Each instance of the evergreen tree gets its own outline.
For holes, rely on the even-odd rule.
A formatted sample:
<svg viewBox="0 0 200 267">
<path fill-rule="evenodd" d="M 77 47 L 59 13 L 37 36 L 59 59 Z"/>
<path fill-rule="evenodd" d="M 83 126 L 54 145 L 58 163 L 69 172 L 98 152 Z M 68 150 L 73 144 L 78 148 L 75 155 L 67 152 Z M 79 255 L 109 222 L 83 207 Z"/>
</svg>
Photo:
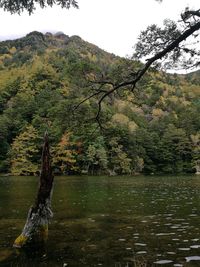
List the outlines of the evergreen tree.
<svg viewBox="0 0 200 267">
<path fill-rule="evenodd" d="M 10 152 L 11 160 L 11 173 L 14 175 L 35 175 L 38 171 L 38 165 L 36 160 L 38 157 L 39 150 L 38 147 L 38 133 L 36 129 L 31 125 L 30 125 L 26 127 L 24 131 L 17 136 L 14 140 L 12 144 Z"/>
</svg>

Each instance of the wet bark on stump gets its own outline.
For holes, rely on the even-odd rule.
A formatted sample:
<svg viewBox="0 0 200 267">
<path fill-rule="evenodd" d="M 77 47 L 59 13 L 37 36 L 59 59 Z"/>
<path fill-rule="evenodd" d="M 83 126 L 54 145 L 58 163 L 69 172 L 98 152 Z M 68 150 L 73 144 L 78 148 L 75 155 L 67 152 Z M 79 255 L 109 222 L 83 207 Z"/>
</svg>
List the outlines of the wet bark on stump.
<svg viewBox="0 0 200 267">
<path fill-rule="evenodd" d="M 47 240 L 48 234 L 48 224 L 50 219 L 53 215 L 51 208 L 51 199 L 53 183 L 53 176 L 51 166 L 49 147 L 48 134 L 45 132 L 43 149 L 42 156 L 42 164 L 40 178 L 40 183 L 35 203 L 29 210 L 26 222 L 22 232 L 17 238 L 12 246 L 19 248 L 30 245 L 39 245 L 43 244 Z"/>
</svg>

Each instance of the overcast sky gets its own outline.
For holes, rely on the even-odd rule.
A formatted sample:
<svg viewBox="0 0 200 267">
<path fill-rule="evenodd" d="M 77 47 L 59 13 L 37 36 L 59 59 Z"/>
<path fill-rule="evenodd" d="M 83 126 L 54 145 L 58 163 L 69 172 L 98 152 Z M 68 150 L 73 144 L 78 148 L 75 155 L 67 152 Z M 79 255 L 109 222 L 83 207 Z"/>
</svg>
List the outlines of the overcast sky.
<svg viewBox="0 0 200 267">
<path fill-rule="evenodd" d="M 85 40 L 95 44 L 107 51 L 122 56 L 131 55 L 138 35 L 140 31 L 145 29 L 151 23 L 161 24 L 164 18 L 170 18 L 175 20 L 179 19 L 180 12 L 187 6 L 194 8 L 199 8 L 199 0 L 163 0 L 162 5 L 153 0 L 78 0 L 80 8 L 77 10 L 72 8 L 68 10 L 57 7 L 42 9 L 38 8 L 30 17 L 26 12 L 20 15 L 11 15 L 7 12 L 0 10 L 0 23 L 1 27 L 0 34 L 0 40 L 11 39 L 23 36 L 30 32 L 35 30 L 43 32 L 54 32 L 61 31 L 70 36 L 73 35 L 78 35 Z"/>
</svg>

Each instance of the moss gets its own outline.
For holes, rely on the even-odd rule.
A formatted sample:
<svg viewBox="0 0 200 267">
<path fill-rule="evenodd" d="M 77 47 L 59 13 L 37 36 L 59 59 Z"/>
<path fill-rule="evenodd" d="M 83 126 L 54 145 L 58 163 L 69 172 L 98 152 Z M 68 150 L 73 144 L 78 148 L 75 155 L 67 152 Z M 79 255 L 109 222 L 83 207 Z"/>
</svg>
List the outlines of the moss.
<svg viewBox="0 0 200 267">
<path fill-rule="evenodd" d="M 13 247 L 20 248 L 22 247 L 27 243 L 28 237 L 21 234 L 21 235 L 17 237 L 17 238 L 14 242 Z"/>
<path fill-rule="evenodd" d="M 37 231 L 33 233 L 30 237 L 28 237 L 22 234 L 19 236 L 18 236 L 13 245 L 13 247 L 20 248 L 26 246 L 44 243 L 47 241 L 48 235 L 48 225 L 46 224 L 47 225 L 42 225 L 38 226 L 38 227 Z"/>
</svg>

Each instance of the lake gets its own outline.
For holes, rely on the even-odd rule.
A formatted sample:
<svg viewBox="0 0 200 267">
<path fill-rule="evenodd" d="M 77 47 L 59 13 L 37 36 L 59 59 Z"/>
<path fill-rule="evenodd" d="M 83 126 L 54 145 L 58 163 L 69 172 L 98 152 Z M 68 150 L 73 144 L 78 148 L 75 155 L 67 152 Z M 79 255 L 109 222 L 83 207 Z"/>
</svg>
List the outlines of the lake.
<svg viewBox="0 0 200 267">
<path fill-rule="evenodd" d="M 90 177 L 85 176 L 81 177 L 55 177 L 52 205 L 54 216 L 49 227 L 49 238 L 46 247 L 40 251 L 28 251 L 12 249 L 12 245 L 15 238 L 20 234 L 25 222 L 28 210 L 32 204 L 37 191 L 38 183 L 38 177 L 0 177 L 0 266 L 29 267 L 95 266 L 117 267 L 158 266 L 200 266 L 200 176 L 154 176 L 146 177 L 142 176 L 132 177 L 123 176 L 115 177 Z"/>
</svg>

